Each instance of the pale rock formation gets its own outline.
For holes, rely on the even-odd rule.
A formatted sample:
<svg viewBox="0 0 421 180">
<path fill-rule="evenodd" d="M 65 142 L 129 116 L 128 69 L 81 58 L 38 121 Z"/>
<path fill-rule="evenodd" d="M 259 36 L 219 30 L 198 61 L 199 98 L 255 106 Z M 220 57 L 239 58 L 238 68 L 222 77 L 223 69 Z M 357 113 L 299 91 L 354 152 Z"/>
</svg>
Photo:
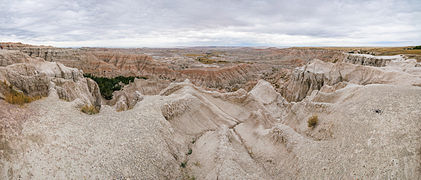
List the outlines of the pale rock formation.
<svg viewBox="0 0 421 180">
<path fill-rule="evenodd" d="M 123 89 L 123 91 L 120 91 L 113 93 L 114 98 L 109 102 L 110 105 L 114 105 L 115 103 L 115 107 L 117 111 L 124 111 L 133 108 L 138 102 L 143 100 L 143 95 L 138 91 L 133 92 L 135 93 L 129 93 Z"/>
<path fill-rule="evenodd" d="M 310 93 L 314 90 L 318 90 L 324 85 L 327 80 L 327 78 L 323 72 L 311 71 L 311 67 L 307 65 L 302 68 L 295 69 L 290 80 L 283 93 L 287 100 L 292 101 L 299 101 L 306 97 Z"/>
<path fill-rule="evenodd" d="M 406 60 L 397 58 L 396 60 L 390 61 L 387 66 L 379 68 L 367 66 L 357 65 L 346 63 L 330 63 L 318 60 L 315 60 L 300 68 L 296 68 L 292 74 L 291 78 L 283 92 L 283 95 L 290 101 L 299 101 L 311 94 L 312 90 L 320 90 L 322 86 L 327 85 L 331 86 L 341 82 L 349 82 L 355 84 L 367 85 L 368 84 L 382 84 L 411 85 L 417 85 L 421 83 L 421 69 L 415 66 L 417 61 L 413 60 Z"/>
<path fill-rule="evenodd" d="M 31 58 L 25 54 L 17 50 L 0 50 L 0 67 L 3 66 L 5 66 L 17 63 L 23 63 L 31 61 L 32 58 Z"/>
<path fill-rule="evenodd" d="M 138 102 L 142 100 L 144 95 L 154 95 L 159 94 L 160 91 L 169 85 L 170 81 L 156 79 L 154 80 L 150 80 L 138 79 L 136 78 L 135 80 L 122 88 L 122 90 L 114 92 L 113 94 L 113 98 L 111 100 L 107 101 L 102 100 L 107 104 L 113 106 L 115 106 L 116 111 L 124 111 L 133 108 L 136 104 Z"/>
<path fill-rule="evenodd" d="M 54 88 L 59 97 L 67 101 L 72 101 L 78 98 L 87 104 L 91 104 L 99 108 L 101 105 L 101 98 L 98 86 L 96 83 L 89 79 L 84 78 L 82 71 L 74 68 L 70 68 L 66 67 L 60 63 L 52 62 L 46 62 L 42 60 L 28 58 L 28 62 L 24 63 L 16 63 L 6 66 L 0 68 L 0 80 L 5 81 L 10 84 L 15 88 L 30 96 L 48 96 L 51 88 Z"/>
<path fill-rule="evenodd" d="M 263 80 L 259 80 L 255 87 L 249 92 L 249 96 L 253 97 L 253 99 L 260 103 L 264 106 L 264 109 L 270 113 L 272 117 L 279 119 L 280 118 L 287 113 L 284 111 L 287 109 L 288 103 L 279 93 L 277 93 L 271 84 Z"/>
<path fill-rule="evenodd" d="M 344 62 L 355 64 L 368 66 L 383 67 L 393 60 L 403 59 L 401 55 L 391 56 L 377 56 L 366 54 L 347 54 L 346 59 L 345 57 Z"/>
</svg>

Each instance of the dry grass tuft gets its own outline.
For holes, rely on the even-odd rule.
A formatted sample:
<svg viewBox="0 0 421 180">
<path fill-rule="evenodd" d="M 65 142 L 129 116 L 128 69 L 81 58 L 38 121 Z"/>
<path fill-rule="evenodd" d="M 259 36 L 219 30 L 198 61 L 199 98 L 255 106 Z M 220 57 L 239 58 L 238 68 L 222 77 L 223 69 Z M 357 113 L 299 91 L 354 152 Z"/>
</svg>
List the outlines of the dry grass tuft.
<svg viewBox="0 0 421 180">
<path fill-rule="evenodd" d="M 190 57 L 194 57 L 203 56 L 206 54 L 185 54 L 185 56 Z"/>
<path fill-rule="evenodd" d="M 124 106 L 121 106 L 115 111 L 120 112 L 125 111 L 126 110 Z"/>
<path fill-rule="evenodd" d="M 13 91 L 9 93 L 6 93 L 5 96 L 5 101 L 9 103 L 14 104 L 22 105 L 26 103 L 29 103 L 33 101 L 37 100 L 41 98 L 41 96 L 36 96 L 34 97 L 28 96 L 21 92 Z"/>
<path fill-rule="evenodd" d="M 318 121 L 318 116 L 316 115 L 314 115 L 310 117 L 307 122 L 308 123 L 308 127 L 313 128 L 317 125 Z"/>
<path fill-rule="evenodd" d="M 12 104 L 16 104 L 22 106 L 27 103 L 28 103 L 32 102 L 41 98 L 41 96 L 29 96 L 23 93 L 24 92 L 19 92 L 15 90 L 14 90 L 12 85 L 8 85 L 6 81 L 3 81 L 1 85 L 4 87 L 5 91 L 3 94 L 4 94 L 4 100 L 9 103 Z"/>
<path fill-rule="evenodd" d="M 208 64 L 219 63 L 228 63 L 227 61 L 221 60 L 217 60 L 211 59 L 207 57 L 197 57 L 196 60 L 204 64 Z"/>
<path fill-rule="evenodd" d="M 201 165 L 199 161 L 197 161 L 193 163 L 194 166 L 201 167 Z"/>
<path fill-rule="evenodd" d="M 91 115 L 99 113 L 99 111 L 95 106 L 91 105 L 85 105 L 81 108 L 81 112 L 85 113 L 86 114 Z"/>
</svg>

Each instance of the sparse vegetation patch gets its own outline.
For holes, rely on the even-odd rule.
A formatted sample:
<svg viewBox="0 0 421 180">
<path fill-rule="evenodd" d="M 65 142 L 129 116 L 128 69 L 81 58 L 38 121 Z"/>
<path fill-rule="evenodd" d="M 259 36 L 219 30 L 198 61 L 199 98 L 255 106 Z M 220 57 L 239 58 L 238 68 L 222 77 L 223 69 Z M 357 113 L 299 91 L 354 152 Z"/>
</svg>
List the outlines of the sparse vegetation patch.
<svg viewBox="0 0 421 180">
<path fill-rule="evenodd" d="M 186 168 L 187 164 L 186 160 L 184 163 L 183 161 L 180 165 L 180 167 L 185 168 Z"/>
<path fill-rule="evenodd" d="M 194 166 L 201 167 L 201 165 L 199 161 L 197 161 L 193 163 Z"/>
<path fill-rule="evenodd" d="M 416 46 L 412 49 L 421 49 L 421 46 Z"/>
<path fill-rule="evenodd" d="M 219 63 L 228 63 L 227 61 L 221 60 L 217 60 L 211 59 L 205 56 L 206 57 L 197 57 L 196 60 L 204 64 L 208 64 Z"/>
<path fill-rule="evenodd" d="M 213 57 L 221 57 L 220 54 L 221 53 L 214 52 L 213 53 L 199 54 L 186 54 L 187 57 L 193 57 L 198 61 L 204 64 L 222 63 L 228 63 L 228 61 L 222 60 L 213 59 Z"/>
<path fill-rule="evenodd" d="M 314 115 L 310 117 L 307 122 L 308 123 L 308 127 L 313 128 L 318 124 L 318 116 L 316 115 Z"/>
<path fill-rule="evenodd" d="M 95 106 L 91 105 L 84 105 L 83 107 L 82 105 L 81 111 L 86 114 L 90 115 L 99 113 L 99 111 Z"/>
<path fill-rule="evenodd" d="M 12 85 L 9 85 L 5 82 L 7 81 L 3 81 L 1 85 L 2 87 L 5 91 L 4 93 L 5 101 L 11 104 L 17 104 L 22 106 L 24 104 L 32 102 L 41 98 L 41 96 L 29 96 L 22 92 L 16 91 L 13 87 Z"/>
<path fill-rule="evenodd" d="M 93 80 L 98 84 L 101 94 L 105 99 L 110 100 L 111 100 L 113 96 L 112 93 L 115 91 L 121 90 L 122 87 L 121 84 L 129 84 L 129 83 L 134 81 L 135 78 L 142 79 L 148 79 L 145 77 L 138 77 L 128 76 L 130 77 L 119 76 L 114 78 L 98 77 L 95 76 L 90 74 L 84 74 L 84 76 Z"/>
<path fill-rule="evenodd" d="M 190 57 L 194 57 L 203 56 L 203 54 L 185 54 L 185 56 Z"/>
</svg>

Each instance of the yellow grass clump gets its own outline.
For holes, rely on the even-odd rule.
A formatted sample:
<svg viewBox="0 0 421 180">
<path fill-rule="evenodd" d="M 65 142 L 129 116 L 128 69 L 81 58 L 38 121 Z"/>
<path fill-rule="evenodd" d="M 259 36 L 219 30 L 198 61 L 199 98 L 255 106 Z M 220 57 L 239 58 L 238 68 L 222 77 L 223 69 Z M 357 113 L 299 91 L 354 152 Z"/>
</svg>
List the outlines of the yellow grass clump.
<svg viewBox="0 0 421 180">
<path fill-rule="evenodd" d="M 204 54 L 185 54 L 185 56 L 189 57 L 193 57 L 204 56 Z"/>
<path fill-rule="evenodd" d="M 3 81 L 2 84 L 4 92 L 4 100 L 9 103 L 11 104 L 24 105 L 24 104 L 32 102 L 41 98 L 41 96 L 29 96 L 22 92 L 19 92 L 13 89 L 12 86 L 13 85 L 8 85 L 6 81 Z"/>
<path fill-rule="evenodd" d="M 26 103 L 29 103 L 36 100 L 40 99 L 42 97 L 38 96 L 33 97 L 23 94 L 25 93 L 14 91 L 10 92 L 5 94 L 5 101 L 9 103 L 14 104 L 22 105 Z"/>
<path fill-rule="evenodd" d="M 81 112 L 82 112 L 89 115 L 95 114 L 99 113 L 99 110 L 95 107 L 92 105 L 84 105 L 83 107 L 82 105 Z"/>
<path fill-rule="evenodd" d="M 318 116 L 316 115 L 314 115 L 310 117 L 307 122 L 308 123 L 308 127 L 313 128 L 317 125 L 318 121 Z"/>
</svg>

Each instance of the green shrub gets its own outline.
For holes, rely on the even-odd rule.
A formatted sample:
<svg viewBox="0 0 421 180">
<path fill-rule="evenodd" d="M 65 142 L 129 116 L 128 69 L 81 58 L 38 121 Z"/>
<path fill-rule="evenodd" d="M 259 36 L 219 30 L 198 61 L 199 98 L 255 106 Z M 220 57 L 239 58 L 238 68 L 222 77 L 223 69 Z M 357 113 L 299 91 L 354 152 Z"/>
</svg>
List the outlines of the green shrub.
<svg viewBox="0 0 421 180">
<path fill-rule="evenodd" d="M 316 115 L 314 115 L 310 117 L 307 122 L 308 123 L 308 127 L 313 128 L 317 125 L 318 121 L 318 116 Z"/>
<path fill-rule="evenodd" d="M 416 46 L 412 49 L 421 49 L 421 46 Z"/>
<path fill-rule="evenodd" d="M 130 77 L 119 76 L 114 78 L 98 77 L 95 76 L 90 74 L 84 74 L 84 77 L 89 78 L 93 80 L 98 84 L 101 94 L 105 99 L 110 100 L 111 100 L 113 96 L 112 93 L 115 91 L 121 90 L 122 86 L 118 83 L 128 84 L 131 82 L 133 82 L 135 78 L 148 79 L 145 77 L 134 77 L 130 76 Z"/>
<path fill-rule="evenodd" d="M 185 168 L 187 166 L 187 162 L 182 162 L 180 165 L 180 167 Z"/>
</svg>

